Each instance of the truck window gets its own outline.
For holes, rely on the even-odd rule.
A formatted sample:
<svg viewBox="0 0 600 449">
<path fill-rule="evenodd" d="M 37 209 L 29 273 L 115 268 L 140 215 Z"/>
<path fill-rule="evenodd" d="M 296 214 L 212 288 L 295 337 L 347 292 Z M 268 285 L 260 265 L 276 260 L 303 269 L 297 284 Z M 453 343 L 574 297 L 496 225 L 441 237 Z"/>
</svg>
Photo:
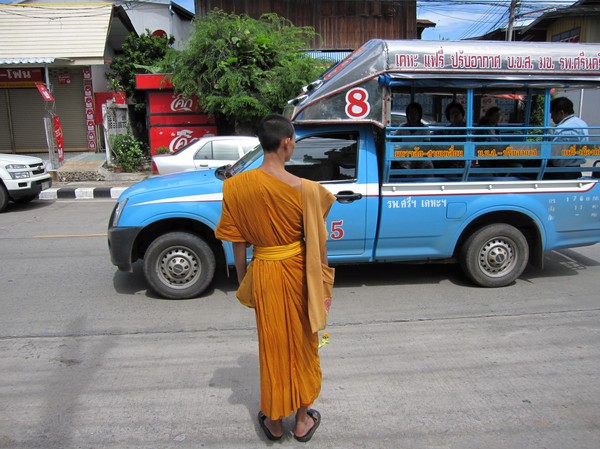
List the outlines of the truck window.
<svg viewBox="0 0 600 449">
<path fill-rule="evenodd" d="M 286 163 L 286 169 L 291 173 L 297 176 L 319 182 L 336 181 L 342 180 L 346 181 L 356 179 L 358 144 L 358 133 L 311 135 L 296 142 L 296 147 L 290 161 Z"/>
<path fill-rule="evenodd" d="M 562 146 L 553 129 L 557 125 L 550 120 L 549 107 L 553 94 L 552 85 L 524 80 L 517 83 L 491 79 L 416 81 L 405 80 L 391 85 L 391 102 L 386 136 L 387 150 L 385 179 L 397 182 L 431 182 L 446 181 L 463 182 L 489 180 L 511 180 L 574 179 L 588 173 L 585 158 L 577 155 L 587 153 L 598 144 L 598 139 L 586 139 L 582 144 L 572 132 L 566 139 L 570 141 Z M 420 123 L 409 123 L 406 114 L 407 108 L 417 103 L 422 113 Z M 572 152 L 575 156 L 567 159 Z"/>
</svg>

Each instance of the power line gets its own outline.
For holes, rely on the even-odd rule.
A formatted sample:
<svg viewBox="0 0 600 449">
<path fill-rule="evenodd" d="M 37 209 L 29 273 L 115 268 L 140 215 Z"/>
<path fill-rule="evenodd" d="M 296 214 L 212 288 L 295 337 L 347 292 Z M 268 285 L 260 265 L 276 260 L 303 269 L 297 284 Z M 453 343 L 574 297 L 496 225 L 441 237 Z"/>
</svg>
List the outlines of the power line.
<svg viewBox="0 0 600 449">
<path fill-rule="evenodd" d="M 522 25 L 528 23 L 546 12 L 557 10 L 573 5 L 577 1 L 555 0 L 522 0 L 518 1 L 512 0 L 419 0 L 417 4 L 418 18 L 426 18 L 438 23 L 444 22 L 459 23 L 463 25 L 453 27 L 452 33 L 457 29 L 464 29 L 459 39 L 481 35 L 499 28 L 508 28 L 511 21 L 509 13 L 512 5 L 514 10 L 513 25 L 518 22 Z M 446 18 L 451 20 L 445 22 Z"/>
<path fill-rule="evenodd" d="M 497 2 L 496 4 L 491 6 L 485 15 L 481 17 L 476 21 L 468 28 L 463 32 L 459 39 L 463 39 L 472 35 L 483 34 L 491 28 L 486 24 L 492 23 L 497 24 L 499 19 L 493 19 L 499 15 L 503 18 L 505 14 L 505 7 Z M 493 22 L 491 21 L 496 20 Z"/>
</svg>

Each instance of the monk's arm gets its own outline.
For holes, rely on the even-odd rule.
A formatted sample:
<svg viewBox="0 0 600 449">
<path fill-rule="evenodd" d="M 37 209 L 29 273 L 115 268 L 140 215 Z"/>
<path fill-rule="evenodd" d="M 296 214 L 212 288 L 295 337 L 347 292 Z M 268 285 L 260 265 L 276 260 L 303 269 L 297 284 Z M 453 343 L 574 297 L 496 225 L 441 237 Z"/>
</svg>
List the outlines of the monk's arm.
<svg viewBox="0 0 600 449">
<path fill-rule="evenodd" d="M 238 281 L 240 284 L 246 273 L 246 242 L 232 242 L 233 248 L 234 261 L 237 273 Z"/>
</svg>

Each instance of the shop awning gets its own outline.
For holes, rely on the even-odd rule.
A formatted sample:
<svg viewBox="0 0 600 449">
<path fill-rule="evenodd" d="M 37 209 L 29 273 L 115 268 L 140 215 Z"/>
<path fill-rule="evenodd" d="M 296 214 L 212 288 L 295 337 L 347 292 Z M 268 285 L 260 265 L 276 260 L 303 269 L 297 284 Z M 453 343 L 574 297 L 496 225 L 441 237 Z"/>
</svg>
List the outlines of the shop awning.
<svg viewBox="0 0 600 449">
<path fill-rule="evenodd" d="M 34 57 L 30 58 L 0 58 L 0 65 L 30 65 L 51 64 L 55 62 L 57 58 L 39 57 Z"/>
<path fill-rule="evenodd" d="M 79 4 L 54 4 L 0 5 L 0 64 L 5 65 L 47 64 L 52 65 L 96 65 L 105 63 L 106 50 L 113 14 L 113 5 L 109 3 L 81 3 Z M 115 20 L 116 30 L 122 29 L 124 36 L 128 32 L 119 20 Z"/>
</svg>

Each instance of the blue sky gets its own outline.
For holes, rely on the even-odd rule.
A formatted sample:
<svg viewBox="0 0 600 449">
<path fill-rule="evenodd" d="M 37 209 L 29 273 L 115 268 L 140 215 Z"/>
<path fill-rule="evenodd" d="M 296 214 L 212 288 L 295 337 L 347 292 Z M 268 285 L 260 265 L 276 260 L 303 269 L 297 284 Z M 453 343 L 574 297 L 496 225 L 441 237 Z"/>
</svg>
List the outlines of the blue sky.
<svg viewBox="0 0 600 449">
<path fill-rule="evenodd" d="M 174 2 L 191 12 L 195 12 L 194 4 L 194 0 L 174 0 Z"/>
<path fill-rule="evenodd" d="M 423 32 L 422 39 L 427 40 L 439 40 L 443 39 L 458 40 L 482 35 L 499 28 L 506 28 L 508 23 L 510 0 L 485 1 L 481 0 L 421 0 L 417 2 L 418 8 L 417 18 L 429 20 L 436 23 L 436 27 L 428 29 Z M 575 1 L 548 0 L 520 0 L 520 7 L 517 12 L 521 19 L 514 25 L 525 25 L 529 23 L 542 12 L 567 6 Z"/>
</svg>

